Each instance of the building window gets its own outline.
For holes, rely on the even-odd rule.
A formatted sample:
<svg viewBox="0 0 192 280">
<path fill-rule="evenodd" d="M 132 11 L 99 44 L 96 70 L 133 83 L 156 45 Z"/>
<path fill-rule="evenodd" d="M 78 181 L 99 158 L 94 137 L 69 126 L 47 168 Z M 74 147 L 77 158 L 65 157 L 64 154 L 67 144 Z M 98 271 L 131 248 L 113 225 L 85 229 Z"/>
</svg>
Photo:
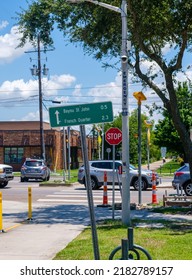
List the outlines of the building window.
<svg viewBox="0 0 192 280">
<path fill-rule="evenodd" d="M 22 148 L 12 147 L 8 147 L 4 149 L 4 163 L 8 164 L 15 163 L 22 163 L 24 153 L 24 149 Z"/>
</svg>

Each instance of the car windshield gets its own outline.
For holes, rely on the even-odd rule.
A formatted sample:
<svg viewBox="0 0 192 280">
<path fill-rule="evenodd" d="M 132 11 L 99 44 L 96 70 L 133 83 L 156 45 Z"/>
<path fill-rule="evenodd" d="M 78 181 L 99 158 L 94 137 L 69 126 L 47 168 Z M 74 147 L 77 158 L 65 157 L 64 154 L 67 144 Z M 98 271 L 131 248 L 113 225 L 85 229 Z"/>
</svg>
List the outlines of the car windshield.
<svg viewBox="0 0 192 280">
<path fill-rule="evenodd" d="M 26 161 L 25 164 L 26 165 L 31 167 L 35 167 L 42 166 L 42 162 L 40 161 Z"/>
<path fill-rule="evenodd" d="M 130 169 L 135 170 L 137 170 L 137 168 L 131 164 L 129 165 L 130 167 Z"/>
<path fill-rule="evenodd" d="M 188 171 L 189 171 L 189 164 L 185 164 L 179 168 L 176 172 L 185 171 L 183 172 Z"/>
</svg>

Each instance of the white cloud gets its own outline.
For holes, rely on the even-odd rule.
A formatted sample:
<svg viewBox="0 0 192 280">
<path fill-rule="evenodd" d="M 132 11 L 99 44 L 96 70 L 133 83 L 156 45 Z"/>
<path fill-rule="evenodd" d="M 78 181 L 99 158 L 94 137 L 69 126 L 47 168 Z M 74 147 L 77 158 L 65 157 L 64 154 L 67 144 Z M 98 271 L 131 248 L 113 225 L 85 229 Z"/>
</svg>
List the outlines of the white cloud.
<svg viewBox="0 0 192 280">
<path fill-rule="evenodd" d="M 68 87 L 77 80 L 76 79 L 74 76 L 73 76 L 69 74 L 64 74 L 62 75 L 56 75 L 50 76 L 50 78 L 49 79 L 45 78 L 42 79 L 43 88 L 44 92 L 44 94 L 48 96 L 52 95 L 56 95 L 58 90 L 60 90 Z"/>
<path fill-rule="evenodd" d="M 170 43 L 166 43 L 163 49 L 162 50 L 163 55 L 165 56 L 173 52 L 174 52 L 174 51 L 176 44 L 173 44 L 173 46 L 170 45 Z"/>
<path fill-rule="evenodd" d="M 22 79 L 18 79 L 20 80 L 8 81 L 4 81 L 0 87 L 0 99 L 10 98 L 8 99 L 10 99 L 18 97 L 25 98 L 23 99 L 28 98 L 34 95 L 38 95 L 39 90 L 38 86 L 38 80 L 34 80 L 30 79 L 30 80 L 26 82 Z M 60 75 L 50 76 L 50 79 L 44 78 L 42 80 L 42 88 L 44 96 L 57 95 L 58 91 L 58 90 L 63 89 L 68 87 L 73 83 L 75 82 L 75 77 L 68 74 L 69 75 Z"/>
<path fill-rule="evenodd" d="M 36 120 L 39 120 L 39 111 L 34 111 L 36 112 L 30 112 L 25 116 L 22 118 L 22 121 L 27 121 L 34 120 L 32 121 Z"/>
<path fill-rule="evenodd" d="M 121 98 L 122 94 L 121 89 L 121 73 L 118 73 L 114 81 L 109 83 L 100 85 L 96 85 L 95 87 L 90 89 L 87 94 L 88 96 L 87 102 L 99 102 L 112 101 L 113 105 L 114 114 L 117 115 L 120 111 L 121 113 Z"/>
<path fill-rule="evenodd" d="M 0 25 L 0 30 L 6 28 L 4 27 L 8 26 L 9 22 L 8 24 L 8 21 L 5 21 L 5 20 L 1 22 Z"/>
<path fill-rule="evenodd" d="M 21 37 L 21 34 L 19 34 L 17 26 L 11 28 L 10 33 L 5 34 L 0 36 L 0 64 L 9 63 L 13 61 L 15 59 L 23 55 L 25 51 L 29 50 L 32 48 L 31 44 L 27 43 L 26 44 L 23 48 L 17 48 L 19 41 Z M 6 22 L 5 21 L 4 24 L 4 28 L 6 24 Z"/>
</svg>

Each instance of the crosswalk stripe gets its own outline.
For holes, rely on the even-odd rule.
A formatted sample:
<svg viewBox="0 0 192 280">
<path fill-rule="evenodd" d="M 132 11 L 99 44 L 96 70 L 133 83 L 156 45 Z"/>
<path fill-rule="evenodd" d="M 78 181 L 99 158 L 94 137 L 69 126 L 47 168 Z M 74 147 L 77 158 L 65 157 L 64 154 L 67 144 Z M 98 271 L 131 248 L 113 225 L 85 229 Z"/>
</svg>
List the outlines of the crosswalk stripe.
<svg viewBox="0 0 192 280">
<path fill-rule="evenodd" d="M 41 198 L 37 200 L 38 202 L 45 203 L 49 203 L 53 204 L 55 203 L 59 203 L 70 204 L 68 203 L 78 204 L 82 203 L 87 205 L 88 201 L 87 196 L 87 192 L 85 191 L 73 191 L 69 192 L 65 190 L 61 190 L 60 192 L 57 191 L 52 194 L 48 194 L 45 198 Z M 93 198 L 94 204 L 102 204 L 103 198 L 103 192 L 99 191 L 100 192 L 94 192 L 93 194 Z M 115 193 L 115 202 L 121 202 L 121 197 L 119 193 Z M 112 193 L 109 193 L 108 198 L 109 203 L 111 203 L 112 199 Z"/>
<path fill-rule="evenodd" d="M 79 198 L 86 198 L 86 195 L 82 196 L 84 195 L 73 195 L 75 194 L 71 195 L 65 195 L 61 194 L 63 195 L 56 194 L 52 194 L 50 195 L 45 196 L 48 197 L 62 197 L 67 198 L 68 197 L 75 196 Z M 100 196 L 93 196 L 94 200 L 96 198 L 101 198 L 102 200 L 102 197 Z M 108 196 L 108 198 L 111 198 L 113 196 Z M 119 196 L 114 196 L 117 197 L 121 197 Z"/>
</svg>

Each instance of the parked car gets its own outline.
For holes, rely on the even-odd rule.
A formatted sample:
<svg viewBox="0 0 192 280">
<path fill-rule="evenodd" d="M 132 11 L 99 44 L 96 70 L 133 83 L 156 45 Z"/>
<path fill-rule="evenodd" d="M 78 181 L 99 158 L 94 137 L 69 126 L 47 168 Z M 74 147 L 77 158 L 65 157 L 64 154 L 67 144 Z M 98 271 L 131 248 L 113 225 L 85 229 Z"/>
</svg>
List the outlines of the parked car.
<svg viewBox="0 0 192 280">
<path fill-rule="evenodd" d="M 6 185 L 7 187 L 7 185 L 9 181 L 14 179 L 13 170 L 12 166 L 4 164 L 0 164 L 0 188 L 4 188 Z"/>
<path fill-rule="evenodd" d="M 104 185 L 104 173 L 106 170 L 107 174 L 107 184 L 109 185 L 113 184 L 113 161 L 111 160 L 100 160 L 96 161 L 89 161 L 90 168 L 90 172 L 92 189 L 97 189 Z M 152 171 L 150 170 L 141 170 L 142 182 L 142 190 L 146 190 L 148 187 L 152 187 Z M 138 178 L 138 169 L 136 168 L 132 165 L 130 165 L 130 186 L 132 186 L 137 190 L 139 189 Z M 85 185 L 85 174 L 84 165 L 83 165 L 79 168 L 78 173 L 78 182 Z M 115 170 L 118 170 L 120 166 L 121 168 L 122 166 L 122 161 L 116 160 L 115 163 Z M 121 175 L 119 175 L 119 181 L 117 173 L 119 172 L 115 172 L 115 184 L 121 183 Z M 156 185 L 160 184 L 159 183 L 159 177 L 157 173 L 155 173 L 156 177 Z"/>
<path fill-rule="evenodd" d="M 44 160 L 40 159 L 35 159 L 27 158 L 21 168 L 21 175 L 20 179 L 22 183 L 23 182 L 30 180 L 28 179 L 34 179 L 38 180 L 39 179 L 45 181 L 49 181 L 50 177 L 50 171 L 49 167 L 45 164 Z"/>
<path fill-rule="evenodd" d="M 172 185 L 174 189 L 177 189 L 177 185 L 178 185 L 180 189 L 182 187 L 184 191 L 187 196 L 192 196 L 192 184 L 190 176 L 189 164 L 187 163 L 186 163 L 178 169 L 174 174 L 174 179 L 173 177 Z"/>
</svg>

